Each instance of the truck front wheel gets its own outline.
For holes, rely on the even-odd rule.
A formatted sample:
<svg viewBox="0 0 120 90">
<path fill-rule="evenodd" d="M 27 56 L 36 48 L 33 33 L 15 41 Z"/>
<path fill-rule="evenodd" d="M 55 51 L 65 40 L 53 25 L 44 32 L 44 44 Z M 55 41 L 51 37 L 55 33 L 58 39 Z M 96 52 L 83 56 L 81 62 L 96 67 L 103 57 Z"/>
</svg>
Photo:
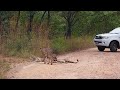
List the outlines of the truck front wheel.
<svg viewBox="0 0 120 90">
<path fill-rule="evenodd" d="M 105 47 L 103 46 L 98 46 L 98 50 L 100 51 L 104 51 L 105 49 Z"/>
<path fill-rule="evenodd" d="M 118 47 L 117 48 L 117 43 L 114 41 L 110 43 L 110 51 L 112 52 L 116 52 Z"/>
</svg>

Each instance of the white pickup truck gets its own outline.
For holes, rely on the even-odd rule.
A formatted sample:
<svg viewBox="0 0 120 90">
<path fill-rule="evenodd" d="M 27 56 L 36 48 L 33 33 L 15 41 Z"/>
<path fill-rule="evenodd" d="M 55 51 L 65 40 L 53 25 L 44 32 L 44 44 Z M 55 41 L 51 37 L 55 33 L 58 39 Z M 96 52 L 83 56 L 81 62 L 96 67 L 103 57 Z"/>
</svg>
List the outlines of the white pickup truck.
<svg viewBox="0 0 120 90">
<path fill-rule="evenodd" d="M 97 46 L 99 51 L 104 51 L 106 47 L 107 48 L 110 48 L 111 53 L 112 52 L 116 52 L 118 48 L 119 50 L 120 46 L 120 27 L 119 27 L 117 28 L 116 28 L 109 32 L 110 33 L 99 34 L 95 36 L 94 41 L 95 45 Z"/>
</svg>

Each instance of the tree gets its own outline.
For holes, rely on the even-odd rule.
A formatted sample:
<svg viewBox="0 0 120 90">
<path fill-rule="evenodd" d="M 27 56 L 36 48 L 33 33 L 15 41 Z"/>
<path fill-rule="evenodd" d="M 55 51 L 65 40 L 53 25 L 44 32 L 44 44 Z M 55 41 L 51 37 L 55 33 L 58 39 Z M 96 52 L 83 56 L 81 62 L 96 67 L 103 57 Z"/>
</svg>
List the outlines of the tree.
<svg viewBox="0 0 120 90">
<path fill-rule="evenodd" d="M 47 16 L 48 14 L 47 19 L 47 24 L 49 27 L 50 21 L 50 16 L 51 18 L 50 13 L 50 11 L 44 11 L 42 16 L 41 19 L 40 24 L 41 24 L 44 18 L 46 13 L 48 13 Z"/>
<path fill-rule="evenodd" d="M 17 31 L 19 19 L 20 19 L 20 11 L 18 11 L 18 13 L 16 23 L 15 30 Z"/>
<path fill-rule="evenodd" d="M 2 28 L 1 26 L 2 30 L 1 31 L 3 35 L 8 35 L 10 31 L 10 18 L 13 16 L 13 12 L 11 11 L 0 11 L 0 16 L 1 22 Z"/>
<path fill-rule="evenodd" d="M 47 11 L 44 11 L 40 21 L 40 26 L 42 22 Z"/>
<path fill-rule="evenodd" d="M 29 21 L 27 33 L 30 34 L 28 33 L 32 32 L 32 24 L 35 13 L 35 11 L 30 11 L 28 12 L 29 16 Z"/>
<path fill-rule="evenodd" d="M 51 18 L 50 13 L 50 11 L 48 11 L 48 21 L 47 25 L 49 26 L 50 22 L 50 16 Z"/>
<path fill-rule="evenodd" d="M 65 37 L 66 39 L 71 38 L 72 28 L 76 23 L 78 20 L 77 18 L 76 20 L 77 11 L 64 11 L 63 10 L 62 15 L 66 21 L 66 28 Z"/>
</svg>

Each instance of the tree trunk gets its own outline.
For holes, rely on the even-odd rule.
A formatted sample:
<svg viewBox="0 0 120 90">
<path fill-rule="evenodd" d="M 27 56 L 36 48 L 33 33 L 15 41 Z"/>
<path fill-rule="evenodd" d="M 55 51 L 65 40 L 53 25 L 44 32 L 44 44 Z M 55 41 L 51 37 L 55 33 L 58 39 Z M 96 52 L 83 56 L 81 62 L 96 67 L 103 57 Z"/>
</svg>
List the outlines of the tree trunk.
<svg viewBox="0 0 120 90">
<path fill-rule="evenodd" d="M 50 20 L 50 11 L 48 11 L 48 24 L 47 22 L 48 26 L 49 28 Z"/>
<path fill-rule="evenodd" d="M 0 19 L 0 48 L 1 46 L 0 50 L 0 54 L 2 51 L 2 42 L 3 44 L 2 37 L 2 25 L 1 16 Z"/>
<path fill-rule="evenodd" d="M 46 13 L 46 12 L 45 10 L 41 18 L 40 24 L 41 26 L 41 24 Z"/>
<path fill-rule="evenodd" d="M 18 11 L 18 13 L 16 21 L 15 29 L 13 31 L 14 37 L 16 37 L 15 35 L 18 35 L 15 33 L 18 33 L 18 27 L 20 16 L 20 11 Z M 14 39 L 15 39 L 16 38 L 14 38 Z"/>
<path fill-rule="evenodd" d="M 28 33 L 32 32 L 32 24 L 34 16 L 35 15 L 30 12 L 29 20 L 28 31 L 27 30 Z"/>
<path fill-rule="evenodd" d="M 2 35 L 2 25 L 1 16 L 0 19 L 0 35 Z"/>
<path fill-rule="evenodd" d="M 32 30 L 32 21 L 33 17 L 31 16 L 30 15 L 29 23 L 28 32 L 31 32 Z"/>
<path fill-rule="evenodd" d="M 66 37 L 65 35 L 66 39 L 70 39 L 71 37 L 71 35 L 72 27 L 70 23 L 68 23 L 67 30 L 66 35 L 65 33 Z"/>
<path fill-rule="evenodd" d="M 35 13 L 33 11 L 29 11 L 29 20 L 27 33 L 29 41 L 30 39 L 31 41 L 31 35 L 30 35 L 32 31 L 32 26 L 34 15 Z"/>
<path fill-rule="evenodd" d="M 76 18 L 75 20 L 77 12 L 75 11 L 64 11 L 63 14 L 64 19 L 65 17 L 66 23 L 66 28 L 67 28 L 65 33 L 65 37 L 66 39 L 70 39 L 71 37 L 72 32 L 72 28 L 78 20 Z"/>
<path fill-rule="evenodd" d="M 18 24 L 20 16 L 20 11 L 18 11 L 18 14 L 16 22 L 15 30 L 17 31 L 18 27 Z"/>
</svg>

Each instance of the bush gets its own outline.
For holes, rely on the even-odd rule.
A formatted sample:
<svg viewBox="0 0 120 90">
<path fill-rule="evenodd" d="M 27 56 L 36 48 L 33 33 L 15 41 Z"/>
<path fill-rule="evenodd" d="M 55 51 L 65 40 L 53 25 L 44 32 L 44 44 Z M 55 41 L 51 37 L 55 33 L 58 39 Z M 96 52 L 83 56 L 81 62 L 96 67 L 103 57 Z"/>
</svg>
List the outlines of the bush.
<svg viewBox="0 0 120 90">
<path fill-rule="evenodd" d="M 54 50 L 55 53 L 59 54 L 67 52 L 74 51 L 79 49 L 80 50 L 92 47 L 94 47 L 93 38 L 94 37 L 88 36 L 83 36 L 85 37 L 81 37 L 69 39 L 66 40 L 63 38 L 62 37 L 58 38 L 52 40 L 52 45 L 51 45 L 53 50 Z"/>
<path fill-rule="evenodd" d="M 51 42 L 52 45 L 51 46 L 54 52 L 58 54 L 59 53 L 63 53 L 67 51 L 68 44 L 67 46 L 66 40 L 63 39 L 65 38 L 56 38 L 51 41 L 52 43 Z"/>
</svg>

